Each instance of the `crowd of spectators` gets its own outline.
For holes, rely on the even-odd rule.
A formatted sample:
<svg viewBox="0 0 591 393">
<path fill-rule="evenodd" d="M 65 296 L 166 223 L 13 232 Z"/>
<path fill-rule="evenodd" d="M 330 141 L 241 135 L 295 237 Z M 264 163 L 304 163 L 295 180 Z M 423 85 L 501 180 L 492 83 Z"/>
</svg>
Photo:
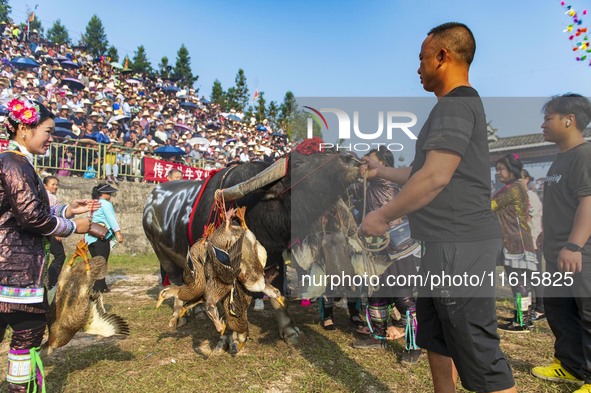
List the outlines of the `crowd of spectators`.
<svg viewBox="0 0 591 393">
<path fill-rule="evenodd" d="M 258 160 L 273 161 L 289 152 L 288 140 L 282 130 L 274 130 L 266 118 L 259 125 L 254 118 L 245 119 L 244 114 L 232 108 L 226 113 L 191 88 L 184 88 L 172 77 L 135 74 L 104 57 L 96 58 L 84 52 L 84 48 L 53 44 L 42 40 L 33 32 L 28 36 L 15 25 L 1 24 L 2 37 L 0 52 L 0 102 L 4 102 L 15 96 L 24 95 L 44 104 L 56 115 L 56 127 L 66 127 L 71 134 L 66 132 L 55 138 L 58 142 L 75 145 L 91 144 L 105 139 L 96 135 L 102 134 L 111 141 L 105 143 L 107 152 L 112 152 L 112 161 L 95 164 L 111 166 L 110 175 L 117 179 L 112 166 L 122 167 L 132 162 L 121 162 L 126 156 L 122 151 L 135 151 L 139 157 L 152 156 L 157 147 L 172 146 L 183 150 L 185 154 L 168 158 L 194 167 L 200 162 L 206 169 L 223 167 L 232 162 L 242 162 Z M 39 66 L 16 63 L 17 57 L 35 61 Z M 61 164 L 67 162 L 67 153 L 53 159 Z M 66 165 L 61 172 L 62 176 L 70 174 Z"/>
</svg>

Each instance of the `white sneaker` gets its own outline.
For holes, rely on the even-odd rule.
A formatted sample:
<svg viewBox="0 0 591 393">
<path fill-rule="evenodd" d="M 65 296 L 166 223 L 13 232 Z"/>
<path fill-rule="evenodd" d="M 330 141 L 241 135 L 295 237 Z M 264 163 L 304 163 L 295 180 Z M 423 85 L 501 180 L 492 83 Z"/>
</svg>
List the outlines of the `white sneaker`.
<svg viewBox="0 0 591 393">
<path fill-rule="evenodd" d="M 263 311 L 265 307 L 264 302 L 262 299 L 256 298 L 254 304 L 253 311 Z"/>
</svg>

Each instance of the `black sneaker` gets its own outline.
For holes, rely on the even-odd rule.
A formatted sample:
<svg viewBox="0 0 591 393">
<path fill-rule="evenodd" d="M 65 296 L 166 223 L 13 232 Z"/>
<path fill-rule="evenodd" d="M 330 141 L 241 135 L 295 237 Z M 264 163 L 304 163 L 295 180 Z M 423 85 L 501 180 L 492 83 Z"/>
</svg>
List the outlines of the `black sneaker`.
<svg viewBox="0 0 591 393">
<path fill-rule="evenodd" d="M 510 323 L 502 325 L 499 325 L 499 329 L 505 332 L 512 333 L 529 333 L 531 330 L 532 326 L 530 325 L 520 325 L 514 322 L 510 322 Z"/>
<path fill-rule="evenodd" d="M 356 341 L 352 343 L 352 347 L 356 349 L 379 349 L 386 348 L 386 341 L 375 338 L 371 338 L 361 339 Z"/>
<path fill-rule="evenodd" d="M 401 356 L 401 363 L 405 364 L 409 364 L 412 365 L 417 363 L 422 355 L 422 351 L 421 349 L 417 349 L 415 350 L 404 350 Z"/>
</svg>

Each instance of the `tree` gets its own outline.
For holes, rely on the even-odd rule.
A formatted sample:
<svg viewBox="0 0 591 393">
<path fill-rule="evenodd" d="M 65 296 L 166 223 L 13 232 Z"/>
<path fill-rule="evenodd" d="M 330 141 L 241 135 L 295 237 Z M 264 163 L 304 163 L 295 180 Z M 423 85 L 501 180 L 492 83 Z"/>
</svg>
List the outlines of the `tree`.
<svg viewBox="0 0 591 393">
<path fill-rule="evenodd" d="M 210 101 L 213 103 L 220 105 L 221 108 L 224 108 L 225 106 L 224 92 L 221 83 L 217 78 L 213 83 L 212 90 L 210 97 Z"/>
<path fill-rule="evenodd" d="M 228 111 L 232 109 L 238 110 L 240 103 L 239 105 L 238 99 L 237 92 L 235 87 L 230 87 L 227 91 L 224 96 L 224 107 L 222 107 L 222 110 L 224 110 Z"/>
<path fill-rule="evenodd" d="M 9 15 L 12 9 L 12 8 L 9 4 L 8 0 L 0 0 L 0 21 L 7 22 L 8 22 L 9 18 L 8 14 Z"/>
<path fill-rule="evenodd" d="M 173 68 L 169 65 L 169 61 L 168 57 L 164 56 L 161 58 L 161 62 L 158 66 L 160 75 L 164 77 L 165 76 L 170 76 L 170 72 Z"/>
<path fill-rule="evenodd" d="M 269 104 L 268 110 L 267 117 L 272 128 L 275 129 L 277 125 L 277 120 L 279 112 L 279 108 L 276 102 L 272 100 Z"/>
<path fill-rule="evenodd" d="M 255 110 L 255 117 L 257 121 L 257 122 L 261 123 L 266 117 L 267 116 L 266 101 L 264 98 L 264 92 L 260 91 L 259 94 L 256 107 Z"/>
<path fill-rule="evenodd" d="M 147 57 L 144 46 L 140 45 L 134 53 L 132 70 L 137 73 L 152 73 L 152 67 Z"/>
<path fill-rule="evenodd" d="M 118 62 L 119 60 L 119 56 L 118 51 L 114 46 L 110 46 L 108 49 L 106 56 L 110 59 L 110 62 Z"/>
<path fill-rule="evenodd" d="M 290 91 L 286 91 L 283 102 L 280 107 L 280 112 L 279 121 L 282 127 L 287 130 L 289 124 L 294 118 L 295 113 L 297 109 L 297 103 L 294 94 Z"/>
<path fill-rule="evenodd" d="M 235 79 L 235 91 L 236 105 L 235 109 L 242 112 L 247 107 L 249 100 L 249 91 L 247 85 L 245 74 L 243 69 L 239 69 Z"/>
<path fill-rule="evenodd" d="M 106 52 L 108 45 L 108 40 L 102 22 L 98 16 L 94 14 L 88 23 L 86 27 L 86 31 L 84 35 L 84 41 L 87 47 L 88 52 L 98 57 Z"/>
<path fill-rule="evenodd" d="M 54 43 L 59 44 L 70 44 L 71 40 L 68 31 L 64 25 L 62 24 L 60 18 L 54 22 L 52 26 L 47 32 L 47 40 Z"/>
<path fill-rule="evenodd" d="M 193 76 L 190 63 L 191 61 L 189 53 L 187 49 L 183 43 L 177 53 L 177 57 L 176 62 L 174 69 L 174 76 L 180 78 L 179 85 L 185 87 L 193 88 L 193 84 L 198 80 L 198 76 Z"/>
</svg>

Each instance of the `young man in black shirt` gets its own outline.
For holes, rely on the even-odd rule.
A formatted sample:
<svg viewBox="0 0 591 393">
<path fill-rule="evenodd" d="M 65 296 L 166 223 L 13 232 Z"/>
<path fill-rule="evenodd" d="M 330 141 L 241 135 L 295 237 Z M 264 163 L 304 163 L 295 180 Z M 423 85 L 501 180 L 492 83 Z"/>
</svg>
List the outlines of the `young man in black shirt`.
<svg viewBox="0 0 591 393">
<path fill-rule="evenodd" d="M 590 239 L 591 233 L 591 144 L 584 141 L 583 131 L 591 120 L 591 102 L 586 98 L 576 94 L 567 94 L 552 99 L 544 107 L 544 121 L 542 125 L 545 140 L 556 143 L 560 152 L 549 170 L 545 181 L 543 211 L 544 256 L 551 279 L 546 285 L 544 296 L 547 319 L 555 338 L 555 362 L 549 366 L 532 368 L 532 375 L 546 380 L 571 382 L 583 385 L 576 393 L 591 393 L 591 243 Z"/>
<path fill-rule="evenodd" d="M 425 247 L 420 270 L 423 276 L 459 276 L 465 273 L 480 277 L 493 275 L 502 248 L 500 227 L 491 210 L 489 157 L 484 109 L 477 92 L 470 86 L 468 72 L 475 50 L 475 41 L 471 32 L 464 24 L 447 23 L 431 30 L 421 46 L 419 73 L 424 89 L 434 93 L 439 99 L 417 139 L 415 159 L 411 168 L 399 169 L 382 167 L 376 168 L 374 163 L 368 161 L 369 176 L 377 176 L 405 185 L 397 197 L 381 208 L 367 214 L 361 227 L 362 232 L 372 235 L 382 235 L 387 229 L 388 222 L 405 215 L 409 216 L 413 238 L 423 241 Z M 431 288 L 428 283 L 420 290 L 417 305 L 418 345 L 428 350 L 428 357 L 436 393 L 455 392 L 458 373 L 465 389 L 481 392 L 517 392 L 509 365 L 500 349 L 497 332 L 496 305 L 493 285 L 483 288 L 468 285 L 457 287 L 448 283 Z"/>
</svg>

